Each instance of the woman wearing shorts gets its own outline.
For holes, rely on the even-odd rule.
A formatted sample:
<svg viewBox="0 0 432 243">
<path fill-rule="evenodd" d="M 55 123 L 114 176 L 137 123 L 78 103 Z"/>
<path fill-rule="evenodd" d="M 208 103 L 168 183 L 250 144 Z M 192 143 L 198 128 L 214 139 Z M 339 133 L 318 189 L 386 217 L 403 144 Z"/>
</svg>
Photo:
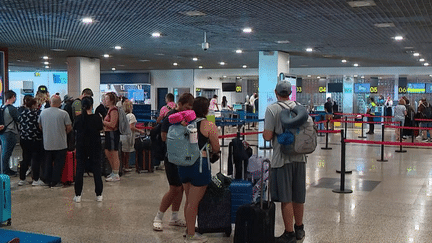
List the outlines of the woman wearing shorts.
<svg viewBox="0 0 432 243">
<path fill-rule="evenodd" d="M 207 238 L 199 234 L 195 233 L 195 223 L 199 204 L 206 191 L 207 187 L 211 180 L 211 172 L 209 163 L 205 149 L 202 153 L 202 171 L 200 174 L 200 158 L 191 166 L 178 166 L 179 175 L 186 195 L 185 212 L 187 231 L 185 242 L 206 242 Z M 205 119 L 197 123 L 198 128 L 198 144 L 200 149 L 206 146 L 210 145 L 213 153 L 219 153 L 220 147 L 218 137 L 218 130 L 215 124 Z M 209 110 L 209 100 L 204 97 L 199 97 L 194 100 L 193 109 L 195 111 L 197 119 L 201 118 L 205 118 Z"/>
<path fill-rule="evenodd" d="M 113 92 L 111 92 L 106 94 L 105 99 L 108 109 L 107 115 L 103 122 L 105 134 L 105 154 L 110 164 L 112 169 L 112 173 L 107 177 L 106 181 L 111 182 L 120 181 L 119 170 L 120 163 L 118 153 L 120 139 L 119 124 L 119 117 L 118 108 L 115 106 L 117 97 Z"/>
</svg>

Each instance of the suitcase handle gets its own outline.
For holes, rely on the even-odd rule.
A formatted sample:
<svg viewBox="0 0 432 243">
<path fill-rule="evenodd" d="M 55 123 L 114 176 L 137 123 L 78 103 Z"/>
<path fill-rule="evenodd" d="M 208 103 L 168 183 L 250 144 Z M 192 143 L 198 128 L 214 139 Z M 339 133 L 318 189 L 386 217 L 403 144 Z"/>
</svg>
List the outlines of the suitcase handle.
<svg viewBox="0 0 432 243">
<path fill-rule="evenodd" d="M 261 187 L 260 205 L 261 209 L 263 209 L 264 185 L 264 163 L 266 163 L 267 162 L 269 166 L 269 170 L 268 185 L 269 183 L 267 190 L 267 198 L 268 208 L 270 205 L 270 184 L 271 176 L 270 178 L 271 170 L 271 164 L 269 159 L 264 159 L 262 164 L 261 179 L 260 185 Z"/>
</svg>

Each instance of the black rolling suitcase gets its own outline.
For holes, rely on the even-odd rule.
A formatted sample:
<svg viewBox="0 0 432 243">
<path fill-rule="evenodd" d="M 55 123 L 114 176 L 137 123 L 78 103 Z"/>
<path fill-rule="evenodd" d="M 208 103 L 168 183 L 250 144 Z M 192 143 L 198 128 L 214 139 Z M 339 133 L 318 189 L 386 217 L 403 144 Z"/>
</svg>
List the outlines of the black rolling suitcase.
<svg viewBox="0 0 432 243">
<path fill-rule="evenodd" d="M 275 241 L 274 233 L 275 227 L 275 204 L 269 200 L 270 196 L 269 189 L 268 190 L 268 201 L 264 202 L 263 200 L 263 196 L 260 197 L 260 203 L 254 203 L 241 206 L 238 208 L 236 216 L 236 224 L 234 236 L 234 243 L 274 243 Z M 261 186 L 261 195 L 263 195 L 264 189 L 263 183 Z M 264 167 L 263 165 L 262 174 L 262 179 L 264 172 Z M 269 164 L 269 172 L 270 170 L 270 162 Z M 270 171 L 269 173 L 269 181 L 270 179 Z"/>
<path fill-rule="evenodd" d="M 231 183 L 231 179 L 223 175 L 220 170 L 215 179 L 213 176 L 212 180 L 214 184 L 209 186 L 206 192 L 199 205 L 198 212 L 198 225 L 197 232 L 201 234 L 206 233 L 218 233 L 220 232 L 225 233 L 226 238 L 230 236 L 232 231 L 231 218 L 231 193 L 229 189 L 229 184 Z"/>
</svg>

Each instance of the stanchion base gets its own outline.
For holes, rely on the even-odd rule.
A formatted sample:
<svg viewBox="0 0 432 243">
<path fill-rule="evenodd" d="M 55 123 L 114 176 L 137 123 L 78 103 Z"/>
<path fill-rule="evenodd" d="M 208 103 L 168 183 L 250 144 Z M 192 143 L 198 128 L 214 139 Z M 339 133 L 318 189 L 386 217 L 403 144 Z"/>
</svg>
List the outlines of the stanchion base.
<svg viewBox="0 0 432 243">
<path fill-rule="evenodd" d="M 220 147 L 229 147 L 229 145 L 220 145 Z"/>
<path fill-rule="evenodd" d="M 345 174 L 352 174 L 352 171 L 345 171 Z M 336 170 L 336 173 L 341 173 L 341 171 L 340 170 Z"/>
<path fill-rule="evenodd" d="M 408 151 L 406 150 L 395 150 L 395 152 L 400 153 L 405 153 Z"/>
<path fill-rule="evenodd" d="M 358 138 L 368 138 L 365 136 L 358 136 Z"/>
<path fill-rule="evenodd" d="M 325 135 L 323 134 L 319 135 L 321 134 L 316 135 L 319 137 L 325 137 Z"/>
<path fill-rule="evenodd" d="M 353 193 L 353 191 L 349 189 L 342 190 L 338 189 L 333 189 L 332 192 L 337 193 L 343 193 L 344 194 Z"/>
<path fill-rule="evenodd" d="M 332 150 L 332 148 L 330 147 L 323 147 L 320 149 L 327 150 Z"/>
<path fill-rule="evenodd" d="M 380 162 L 388 162 L 388 160 L 384 160 L 379 159 L 379 160 L 376 161 Z"/>
<path fill-rule="evenodd" d="M 260 150 L 265 150 L 274 149 L 272 147 L 259 147 Z"/>
</svg>

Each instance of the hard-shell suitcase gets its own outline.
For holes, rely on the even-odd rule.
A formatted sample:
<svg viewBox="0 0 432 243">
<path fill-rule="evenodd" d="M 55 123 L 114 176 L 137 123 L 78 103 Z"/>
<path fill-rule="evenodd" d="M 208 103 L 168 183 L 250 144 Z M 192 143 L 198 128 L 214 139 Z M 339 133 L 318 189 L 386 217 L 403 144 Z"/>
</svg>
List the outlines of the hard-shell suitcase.
<svg viewBox="0 0 432 243">
<path fill-rule="evenodd" d="M 237 212 L 236 225 L 234 237 L 234 243 L 274 243 L 275 241 L 274 233 L 275 225 L 275 204 L 269 201 L 270 195 L 270 190 L 268 190 L 268 195 L 267 202 L 264 202 L 263 196 L 260 197 L 260 203 L 254 203 L 246 205 L 240 206 Z M 261 179 L 261 195 L 265 194 L 264 193 L 264 186 Z M 262 177 L 263 179 L 264 173 L 264 169 L 263 167 Z M 269 177 L 270 180 L 270 174 Z"/>
<path fill-rule="evenodd" d="M 77 164 L 76 159 L 76 152 L 74 151 L 67 151 L 66 158 L 62 173 L 61 182 L 64 184 L 69 184 L 73 183 L 75 178 L 76 172 L 76 168 Z"/>
<path fill-rule="evenodd" d="M 7 225 L 11 225 L 11 195 L 10 178 L 7 174 L 3 174 L 3 164 L 1 160 L 0 161 L 1 166 L 0 183 L 0 224 L 7 223 Z M 0 154 L 1 152 L 1 145 L 0 147 Z"/>
<path fill-rule="evenodd" d="M 252 203 L 252 199 L 253 193 L 252 191 L 253 187 L 252 183 L 250 181 L 242 180 L 234 180 L 231 184 L 229 188 L 229 189 L 231 193 L 231 222 L 234 223 L 236 222 L 236 213 L 239 207 L 243 205 Z"/>
</svg>

